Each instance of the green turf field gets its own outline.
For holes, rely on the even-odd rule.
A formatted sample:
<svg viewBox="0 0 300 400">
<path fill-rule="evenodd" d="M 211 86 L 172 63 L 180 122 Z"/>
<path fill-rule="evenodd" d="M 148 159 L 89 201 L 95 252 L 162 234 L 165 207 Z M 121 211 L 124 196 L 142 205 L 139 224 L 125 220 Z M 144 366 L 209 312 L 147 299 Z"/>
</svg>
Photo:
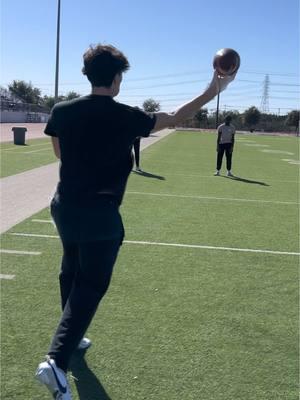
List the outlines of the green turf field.
<svg viewBox="0 0 300 400">
<path fill-rule="evenodd" d="M 146 149 L 142 154 L 142 167 L 148 173 L 144 175 L 131 174 L 122 210 L 126 231 L 126 241 L 122 247 L 108 294 L 103 300 L 88 333 L 94 344 L 83 358 L 77 353 L 72 361 L 71 372 L 79 381 L 71 380 L 74 400 L 297 400 L 298 364 L 298 272 L 299 254 L 298 140 L 290 137 L 263 137 L 238 135 L 233 160 L 233 171 L 240 179 L 212 176 L 215 166 L 215 136 L 210 134 L 177 132 Z M 2 397 L 8 400 L 45 400 L 50 397 L 33 379 L 35 368 L 46 352 L 60 315 L 58 284 L 57 278 L 61 253 L 61 246 L 47 209 L 15 227 L 2 236 L 2 249 L 39 252 L 41 255 L 2 254 L 2 274 L 15 275 L 14 279 L 2 281 Z"/>
<path fill-rule="evenodd" d="M 9 176 L 35 168 L 48 164 L 57 160 L 53 153 L 51 142 L 49 138 L 44 138 L 42 139 L 36 139 L 28 140 L 26 145 L 15 145 L 12 143 L 1 143 L 1 161 L 0 178 Z"/>
</svg>

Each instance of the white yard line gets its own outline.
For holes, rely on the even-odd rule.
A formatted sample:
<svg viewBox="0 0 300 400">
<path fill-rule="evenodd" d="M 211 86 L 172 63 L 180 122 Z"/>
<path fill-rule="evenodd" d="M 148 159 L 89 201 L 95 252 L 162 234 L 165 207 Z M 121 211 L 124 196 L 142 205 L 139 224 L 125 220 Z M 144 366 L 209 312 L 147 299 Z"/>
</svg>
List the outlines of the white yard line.
<svg viewBox="0 0 300 400">
<path fill-rule="evenodd" d="M 255 144 L 249 143 L 245 143 L 244 142 L 245 146 L 254 147 L 269 147 L 269 145 L 259 144 L 253 143 Z"/>
<path fill-rule="evenodd" d="M 0 253 L 12 254 L 25 255 L 39 255 L 42 253 L 40 252 L 24 251 L 13 250 L 1 249 L 0 248 Z"/>
<path fill-rule="evenodd" d="M 49 147 L 45 148 L 44 148 L 36 150 L 30 151 L 25 151 L 21 153 L 23 154 L 30 154 L 40 152 L 44 152 L 49 150 Z"/>
<path fill-rule="evenodd" d="M 127 191 L 126 194 L 145 195 L 151 196 L 168 197 L 185 198 L 210 200 L 234 201 L 239 202 L 246 202 L 267 203 L 277 204 L 294 205 L 299 205 L 300 203 L 296 202 L 271 201 L 269 200 L 248 199 L 234 198 L 212 197 L 208 196 L 204 196 L 184 195 L 175 194 L 159 193 L 141 192 L 131 191 Z"/>
<path fill-rule="evenodd" d="M 171 243 L 151 242 L 143 241 L 128 241 L 124 240 L 124 243 L 126 243 L 144 245 L 148 245 L 167 246 L 176 247 L 195 248 L 213 250 L 218 250 L 233 251 L 244 252 L 263 253 L 270 254 L 291 255 L 300 255 L 300 253 L 295 252 L 291 252 L 275 251 L 271 250 L 249 249 L 238 248 L 224 247 L 213 246 L 199 245 L 179 244 Z"/>
<path fill-rule="evenodd" d="M 24 148 L 41 147 L 50 146 L 53 144 L 49 143 L 43 143 L 41 144 L 29 145 L 17 147 L 7 149 L 3 149 L 4 152 L 12 152 L 10 151 L 22 152 L 17 150 L 24 150 Z"/>
<path fill-rule="evenodd" d="M 15 275 L 0 274 L 0 279 L 2 279 L 11 280 L 15 278 Z"/>
<path fill-rule="evenodd" d="M 238 248 L 224 247 L 201 245 L 196 245 L 173 243 L 154 242 L 144 241 L 132 241 L 124 240 L 124 243 L 130 244 L 147 245 L 166 246 L 170 247 L 191 248 L 213 250 L 233 251 L 240 252 L 245 252 L 258 253 L 280 255 L 295 255 L 299 256 L 300 253 L 296 252 L 279 251 L 260 249 L 250 249 Z M 60 237 L 57 235 L 31 234 L 29 233 L 20 233 L 14 232 L 16 233 L 9 233 L 9 235 L 42 238 L 50 238 L 57 239 Z"/>
<path fill-rule="evenodd" d="M 275 154 L 281 154 L 294 155 L 294 153 L 286 151 L 279 150 L 263 149 L 259 151 L 262 151 L 260 152 Z"/>
<path fill-rule="evenodd" d="M 10 235 L 18 236 L 31 237 L 44 238 L 48 238 L 59 239 L 59 236 L 57 235 L 51 235 L 39 234 L 23 233 L 19 233 L 16 232 L 12 233 L 7 233 Z"/>
<path fill-rule="evenodd" d="M 289 163 L 290 164 L 300 165 L 300 160 L 288 159 L 282 159 L 280 160 L 285 161 Z"/>
<path fill-rule="evenodd" d="M 44 223 L 49 223 L 54 224 L 53 220 L 49 219 L 51 220 L 36 219 L 32 219 L 31 221 L 33 222 Z"/>
</svg>

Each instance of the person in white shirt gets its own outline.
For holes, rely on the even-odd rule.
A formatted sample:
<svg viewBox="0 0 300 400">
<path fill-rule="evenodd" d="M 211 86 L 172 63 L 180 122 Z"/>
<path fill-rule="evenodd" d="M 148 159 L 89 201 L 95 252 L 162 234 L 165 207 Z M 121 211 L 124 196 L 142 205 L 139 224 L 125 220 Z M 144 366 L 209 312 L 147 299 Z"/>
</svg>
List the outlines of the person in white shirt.
<svg viewBox="0 0 300 400">
<path fill-rule="evenodd" d="M 214 175 L 219 176 L 222 165 L 222 161 L 224 153 L 224 151 L 226 156 L 227 176 L 233 176 L 231 171 L 232 161 L 232 156 L 234 144 L 235 127 L 231 123 L 232 118 L 229 114 L 225 119 L 224 123 L 219 126 L 217 132 L 218 132 L 217 145 L 217 166 L 216 171 Z"/>
</svg>

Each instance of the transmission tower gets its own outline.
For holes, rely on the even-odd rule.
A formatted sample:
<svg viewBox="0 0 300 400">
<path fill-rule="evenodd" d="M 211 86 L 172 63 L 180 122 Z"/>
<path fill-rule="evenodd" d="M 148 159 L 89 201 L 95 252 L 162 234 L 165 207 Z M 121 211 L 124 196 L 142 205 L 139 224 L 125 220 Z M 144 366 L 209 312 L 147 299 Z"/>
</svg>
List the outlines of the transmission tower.
<svg viewBox="0 0 300 400">
<path fill-rule="evenodd" d="M 266 75 L 264 80 L 263 87 L 263 92 L 261 102 L 261 111 L 264 113 L 268 113 L 269 111 L 269 86 L 270 84 L 269 75 Z"/>
</svg>

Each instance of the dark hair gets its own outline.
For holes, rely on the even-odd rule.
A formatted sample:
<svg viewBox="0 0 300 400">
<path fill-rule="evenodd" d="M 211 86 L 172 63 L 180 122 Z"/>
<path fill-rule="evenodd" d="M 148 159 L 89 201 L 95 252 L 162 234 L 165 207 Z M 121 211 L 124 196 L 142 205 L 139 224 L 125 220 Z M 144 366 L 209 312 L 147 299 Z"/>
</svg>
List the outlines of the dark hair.
<svg viewBox="0 0 300 400">
<path fill-rule="evenodd" d="M 101 86 L 110 87 L 116 75 L 116 74 L 124 72 L 128 70 L 130 66 L 128 61 L 124 54 L 112 45 L 103 45 L 99 44 L 95 46 L 90 46 L 88 50 L 83 55 L 84 66 L 82 69 L 82 73 L 86 76 L 93 86 Z"/>
<path fill-rule="evenodd" d="M 228 114 L 225 118 L 225 124 L 230 124 L 231 120 L 232 122 L 232 117 L 229 115 Z"/>
</svg>

